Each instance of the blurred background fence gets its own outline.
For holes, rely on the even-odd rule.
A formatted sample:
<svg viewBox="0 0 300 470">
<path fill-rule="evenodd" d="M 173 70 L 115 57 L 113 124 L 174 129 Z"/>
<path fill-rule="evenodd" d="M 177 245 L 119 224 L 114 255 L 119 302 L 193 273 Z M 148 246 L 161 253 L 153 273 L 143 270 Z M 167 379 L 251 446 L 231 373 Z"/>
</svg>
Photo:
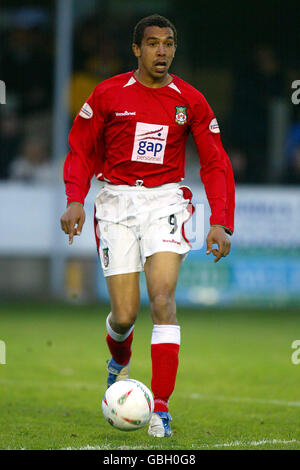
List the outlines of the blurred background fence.
<svg viewBox="0 0 300 470">
<path fill-rule="evenodd" d="M 0 14 L 0 80 L 5 84 L 0 101 L 0 294 L 2 298 L 61 298 L 83 302 L 108 298 L 95 247 L 93 228 L 93 201 L 100 187 L 98 182 L 94 181 L 86 203 L 87 220 L 81 237 L 69 248 L 66 237 L 60 229 L 59 219 L 65 207 L 62 168 L 67 149 L 67 137 L 74 117 L 97 83 L 115 74 L 134 69 L 136 65 L 131 49 L 132 30 L 137 21 L 148 14 L 159 13 L 169 18 L 178 29 L 178 50 L 171 70 L 203 92 L 214 110 L 220 124 L 223 143 L 233 165 L 237 187 L 236 231 L 232 239 L 232 255 L 215 265 L 196 244 L 183 265 L 177 292 L 178 303 L 197 305 L 263 305 L 267 307 L 300 304 L 300 116 L 299 94 L 293 85 L 300 78 L 299 33 L 300 6 L 298 2 L 268 1 L 262 3 L 150 0 L 144 2 L 136 0 L 56 0 L 32 1 L 2 0 Z M 196 203 L 204 205 L 205 234 L 208 228 L 209 210 L 199 175 L 199 162 L 193 142 L 189 138 L 186 159 L 186 183 L 192 187 Z M 145 285 L 142 277 L 142 299 L 146 299 Z"/>
</svg>

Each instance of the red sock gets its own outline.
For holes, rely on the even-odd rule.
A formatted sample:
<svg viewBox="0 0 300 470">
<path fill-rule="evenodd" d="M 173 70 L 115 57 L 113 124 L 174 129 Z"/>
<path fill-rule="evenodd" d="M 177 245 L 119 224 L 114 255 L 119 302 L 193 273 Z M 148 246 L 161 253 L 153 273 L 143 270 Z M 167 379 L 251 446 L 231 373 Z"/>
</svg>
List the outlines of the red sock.
<svg viewBox="0 0 300 470">
<path fill-rule="evenodd" d="M 121 365 L 125 365 L 129 362 L 131 355 L 131 346 L 133 338 L 133 330 L 129 335 L 124 341 L 121 342 L 114 340 L 108 333 L 106 339 L 108 347 L 113 358 L 117 363 Z"/>
<path fill-rule="evenodd" d="M 154 411 L 168 411 L 168 401 L 174 389 L 176 378 L 179 359 L 178 360 L 179 352 L 179 345 L 174 343 L 160 343 L 151 345 L 152 369 L 152 376 L 151 387 L 154 397 Z"/>
</svg>

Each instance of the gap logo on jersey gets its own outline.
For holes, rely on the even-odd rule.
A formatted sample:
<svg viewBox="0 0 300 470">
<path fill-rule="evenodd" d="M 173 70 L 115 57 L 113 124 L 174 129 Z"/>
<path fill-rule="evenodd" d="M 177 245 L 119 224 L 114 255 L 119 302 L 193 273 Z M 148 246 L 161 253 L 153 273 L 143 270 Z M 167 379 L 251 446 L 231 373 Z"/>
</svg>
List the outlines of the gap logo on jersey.
<svg viewBox="0 0 300 470">
<path fill-rule="evenodd" d="M 163 164 L 166 145 L 169 126 L 156 124 L 152 124 L 137 122 L 136 127 L 134 139 L 134 145 L 131 160 L 134 161 L 140 161 L 146 163 Z"/>
</svg>

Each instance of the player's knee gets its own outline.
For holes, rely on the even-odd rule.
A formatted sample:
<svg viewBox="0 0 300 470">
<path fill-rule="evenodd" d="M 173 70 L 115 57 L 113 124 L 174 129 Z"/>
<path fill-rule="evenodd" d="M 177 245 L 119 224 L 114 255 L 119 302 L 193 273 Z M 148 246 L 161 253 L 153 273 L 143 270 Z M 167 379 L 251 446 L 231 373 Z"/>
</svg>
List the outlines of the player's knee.
<svg viewBox="0 0 300 470">
<path fill-rule="evenodd" d="M 124 309 L 121 310 L 123 311 L 113 311 L 110 318 L 110 322 L 111 326 L 115 331 L 120 333 L 124 333 L 129 330 L 136 320 L 138 312 L 134 310 L 128 311 Z"/>
<path fill-rule="evenodd" d="M 174 299 L 168 294 L 160 293 L 153 296 L 150 302 L 151 304 L 151 310 L 154 321 L 159 323 L 161 322 L 173 322 L 175 315 L 176 317 Z"/>
</svg>

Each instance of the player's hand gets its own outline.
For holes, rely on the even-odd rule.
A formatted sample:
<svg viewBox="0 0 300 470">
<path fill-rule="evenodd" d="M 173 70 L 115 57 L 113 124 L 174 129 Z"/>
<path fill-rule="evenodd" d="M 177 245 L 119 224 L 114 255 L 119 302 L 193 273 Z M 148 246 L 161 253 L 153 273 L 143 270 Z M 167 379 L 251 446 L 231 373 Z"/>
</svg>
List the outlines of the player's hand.
<svg viewBox="0 0 300 470">
<path fill-rule="evenodd" d="M 212 226 L 208 234 L 206 239 L 207 245 L 207 249 L 206 253 L 207 255 L 211 253 L 215 256 L 214 263 L 218 262 L 221 258 L 226 256 L 229 254 L 231 246 L 231 241 L 224 228 L 220 226 Z M 213 248 L 213 244 L 217 244 L 218 248 Z"/>
<path fill-rule="evenodd" d="M 62 229 L 65 233 L 69 235 L 69 244 L 72 244 L 74 236 L 81 234 L 82 228 L 85 221 L 85 212 L 83 206 L 79 204 L 70 204 L 67 208 L 60 220 Z"/>
</svg>

